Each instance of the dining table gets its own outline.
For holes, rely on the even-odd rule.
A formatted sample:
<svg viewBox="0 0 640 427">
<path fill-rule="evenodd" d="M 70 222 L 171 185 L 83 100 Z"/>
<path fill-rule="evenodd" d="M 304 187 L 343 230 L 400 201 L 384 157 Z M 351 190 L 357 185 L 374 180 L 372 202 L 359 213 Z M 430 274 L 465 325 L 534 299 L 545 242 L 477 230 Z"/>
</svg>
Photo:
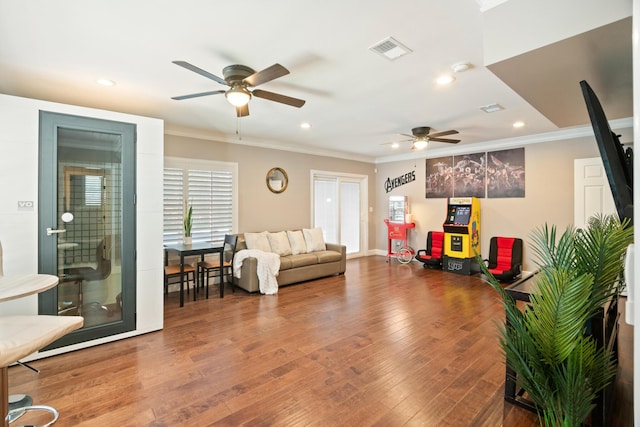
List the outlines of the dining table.
<svg viewBox="0 0 640 427">
<path fill-rule="evenodd" d="M 221 242 L 211 242 L 194 242 L 190 244 L 182 243 L 165 243 L 164 248 L 166 252 L 178 254 L 180 261 L 180 307 L 184 307 L 184 263 L 185 257 L 194 256 L 200 256 L 201 261 L 204 261 L 204 257 L 208 254 L 219 253 L 220 259 L 220 265 L 223 265 L 224 257 L 224 244 Z M 221 282 L 220 289 L 220 298 L 224 298 L 224 287 Z M 194 291 L 194 301 L 196 300 L 196 296 L 197 282 Z"/>
</svg>

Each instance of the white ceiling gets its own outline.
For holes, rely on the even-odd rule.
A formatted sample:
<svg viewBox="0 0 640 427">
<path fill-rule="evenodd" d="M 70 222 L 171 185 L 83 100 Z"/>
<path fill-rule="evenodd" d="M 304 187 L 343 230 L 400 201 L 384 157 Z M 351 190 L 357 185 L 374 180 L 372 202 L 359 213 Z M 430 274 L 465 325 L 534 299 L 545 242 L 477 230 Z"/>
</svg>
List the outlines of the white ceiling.
<svg viewBox="0 0 640 427">
<path fill-rule="evenodd" d="M 157 0 L 32 0 L 26 1 L 0 0 L 0 93 L 162 118 L 168 133 L 205 137 L 222 141 L 261 145 L 371 161 L 388 159 L 401 152 L 413 155 L 407 142 L 394 152 L 389 143 L 405 139 L 400 133 L 410 133 L 413 127 L 430 126 L 436 131 L 458 129 L 461 146 L 560 130 L 552 113 L 545 110 L 545 103 L 557 103 L 562 90 L 554 90 L 548 99 L 525 100 L 535 90 L 521 90 L 522 79 L 508 79 L 528 67 L 524 53 L 496 63 L 493 73 L 485 64 L 487 22 L 491 22 L 492 38 L 498 31 L 509 41 L 509 27 L 523 17 L 514 12 L 502 30 L 485 15 L 508 5 L 517 6 L 522 0 L 499 1 L 453 0 L 373 0 L 369 1 L 305 0 L 243 0 L 225 3 L 208 0 L 161 1 Z M 176 101 L 170 97 L 227 88 L 172 63 L 181 59 L 221 77 L 224 66 L 237 63 L 260 70 L 278 62 L 292 72 L 259 88 L 307 100 L 301 109 L 256 98 L 249 103 L 251 116 L 237 120 L 234 108 L 220 95 Z M 575 66 L 598 70 L 598 60 L 631 68 L 631 48 L 605 49 L 621 40 L 619 31 L 611 41 L 604 42 L 604 59 L 582 54 L 588 61 Z M 414 51 L 392 62 L 367 49 L 390 35 Z M 460 61 L 469 61 L 473 68 L 457 75 L 453 85 L 438 87 L 434 80 Z M 532 68 L 525 69 L 534 85 L 544 86 L 548 77 L 534 71 L 545 69 L 543 50 L 537 49 Z M 628 94 L 628 108 L 608 118 L 630 117 L 631 79 L 626 77 L 614 81 L 615 94 Z M 604 105 L 620 101 L 619 97 L 609 99 L 606 78 L 591 83 Z M 497 102 L 506 109 L 490 115 L 478 107 Z M 579 110 L 577 122 L 589 123 L 583 103 L 571 103 Z M 117 84 L 109 89 L 95 83 L 96 78 L 112 79 Z M 589 0 L 592 8 L 609 8 L 608 2 Z M 548 36 L 554 28 L 538 26 L 541 35 Z M 432 142 L 428 151 L 451 146 Z M 515 130 L 511 124 L 520 119 L 527 125 Z M 313 125 L 308 131 L 298 127 L 305 120 Z M 577 71 L 574 92 L 582 74 Z M 601 25 L 612 23 L 603 15 Z M 556 45 L 550 60 L 559 53 Z M 617 3 L 630 3 L 626 0 L 611 0 Z M 573 77 L 574 70 L 564 70 Z"/>
</svg>

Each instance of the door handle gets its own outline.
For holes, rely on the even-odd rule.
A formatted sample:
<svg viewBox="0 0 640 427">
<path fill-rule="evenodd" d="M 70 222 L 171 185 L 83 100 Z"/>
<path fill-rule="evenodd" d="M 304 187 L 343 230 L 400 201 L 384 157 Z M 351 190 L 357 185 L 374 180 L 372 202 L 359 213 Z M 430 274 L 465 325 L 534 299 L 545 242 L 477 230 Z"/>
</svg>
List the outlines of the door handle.
<svg viewBox="0 0 640 427">
<path fill-rule="evenodd" d="M 64 229 L 55 229 L 47 228 L 46 231 L 48 236 L 55 234 L 65 233 L 68 230 Z"/>
</svg>

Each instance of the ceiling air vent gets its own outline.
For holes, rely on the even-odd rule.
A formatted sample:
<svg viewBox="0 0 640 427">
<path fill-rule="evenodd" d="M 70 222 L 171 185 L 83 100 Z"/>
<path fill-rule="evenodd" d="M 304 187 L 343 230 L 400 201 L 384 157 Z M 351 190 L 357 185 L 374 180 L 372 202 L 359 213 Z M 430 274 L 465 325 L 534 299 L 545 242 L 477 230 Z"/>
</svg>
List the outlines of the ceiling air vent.
<svg viewBox="0 0 640 427">
<path fill-rule="evenodd" d="M 486 113 L 491 113 L 499 111 L 504 109 L 504 107 L 499 104 L 495 103 L 493 104 L 491 104 L 480 107 L 480 109 L 484 111 Z"/>
<path fill-rule="evenodd" d="M 406 46 L 396 40 L 392 37 L 388 37 L 368 48 L 377 53 L 390 60 L 394 60 L 413 51 Z"/>
</svg>

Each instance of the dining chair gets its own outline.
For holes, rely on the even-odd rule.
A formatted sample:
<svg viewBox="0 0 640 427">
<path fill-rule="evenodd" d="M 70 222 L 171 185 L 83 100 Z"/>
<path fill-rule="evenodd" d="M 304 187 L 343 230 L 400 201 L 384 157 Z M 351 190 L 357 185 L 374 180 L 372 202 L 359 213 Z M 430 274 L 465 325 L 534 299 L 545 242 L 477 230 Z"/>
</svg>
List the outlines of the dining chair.
<svg viewBox="0 0 640 427">
<path fill-rule="evenodd" d="M 220 286 L 224 286 L 224 277 L 227 276 L 232 287 L 232 292 L 235 292 L 235 286 L 233 280 L 233 258 L 235 254 L 238 237 L 237 235 L 226 234 L 224 239 L 223 258 L 223 264 L 220 266 L 220 258 L 218 254 L 210 259 L 198 263 L 198 273 L 201 278 L 201 282 L 206 288 L 205 292 L 206 298 L 208 298 L 209 288 L 209 281 L 210 277 L 220 277 Z"/>
<path fill-rule="evenodd" d="M 180 264 L 169 264 L 168 259 L 168 253 L 165 249 L 164 264 L 164 287 L 165 295 L 168 294 L 169 279 L 177 277 L 180 278 L 181 272 Z M 187 294 L 189 294 L 189 281 L 192 280 L 194 288 L 194 292 L 196 292 L 196 269 L 193 265 L 185 263 L 184 268 L 184 273 L 186 282 L 186 286 Z"/>
</svg>

